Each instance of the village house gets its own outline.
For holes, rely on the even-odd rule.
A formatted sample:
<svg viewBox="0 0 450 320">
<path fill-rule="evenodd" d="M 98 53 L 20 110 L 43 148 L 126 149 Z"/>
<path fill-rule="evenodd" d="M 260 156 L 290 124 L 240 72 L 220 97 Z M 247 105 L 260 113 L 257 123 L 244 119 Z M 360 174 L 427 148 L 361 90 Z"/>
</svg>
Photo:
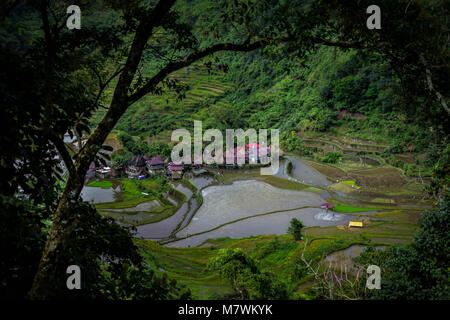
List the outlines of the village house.
<svg viewBox="0 0 450 320">
<path fill-rule="evenodd" d="M 322 209 L 326 209 L 327 212 L 328 210 L 334 208 L 334 205 L 329 203 L 324 203 L 320 205 L 321 210 Z"/>
<path fill-rule="evenodd" d="M 123 168 L 121 167 L 113 167 L 111 168 L 110 177 L 113 178 L 117 178 L 121 177 L 121 172 Z"/>
<path fill-rule="evenodd" d="M 244 163 L 248 162 L 248 154 L 245 150 L 245 148 L 239 146 L 230 150 L 226 150 L 223 154 L 224 158 L 224 165 L 229 166 L 233 166 L 238 165 L 238 161 L 239 157 L 243 157 L 244 159 Z M 230 163 L 228 163 L 232 160 L 234 162 Z"/>
<path fill-rule="evenodd" d="M 259 160 L 258 154 L 260 146 L 260 145 L 256 143 L 246 144 L 245 157 L 246 155 L 246 163 L 257 163 Z"/>
<path fill-rule="evenodd" d="M 146 174 L 146 161 L 143 155 L 138 155 L 134 157 L 129 161 L 129 166 L 127 167 L 125 171 L 129 178 L 132 178 L 141 176 Z"/>
<path fill-rule="evenodd" d="M 169 163 L 168 169 L 166 175 L 173 180 L 181 179 L 183 175 L 183 165 L 181 164 L 175 164 L 171 162 L 172 163 Z"/>
<path fill-rule="evenodd" d="M 151 160 L 146 161 L 146 165 L 149 173 L 153 175 L 156 174 L 165 172 L 164 171 L 164 166 L 165 164 L 163 159 L 162 159 L 160 155 L 155 155 L 155 156 L 150 159 Z"/>
<path fill-rule="evenodd" d="M 260 163 L 262 159 L 263 160 L 269 160 L 265 158 L 270 157 L 271 153 L 271 148 L 269 147 L 263 147 L 260 145 L 256 143 L 251 143 L 253 144 L 247 144 L 246 147 L 246 163 Z M 263 155 L 263 151 L 265 151 L 265 155 Z M 268 161 L 263 161 L 264 164 Z M 281 155 L 281 149 L 280 151 L 279 155 Z"/>
<path fill-rule="evenodd" d="M 245 164 L 253 164 L 260 163 L 262 159 L 268 158 L 271 153 L 271 148 L 266 146 L 266 152 L 265 156 L 261 156 L 263 149 L 260 145 L 256 143 L 248 144 L 244 147 L 236 147 L 230 150 L 227 150 L 223 152 L 224 161 L 224 165 L 231 167 L 232 166 L 238 165 L 239 156 L 244 157 Z M 234 163 L 227 163 L 231 161 L 232 159 Z M 227 158 L 230 160 L 227 162 Z"/>
</svg>

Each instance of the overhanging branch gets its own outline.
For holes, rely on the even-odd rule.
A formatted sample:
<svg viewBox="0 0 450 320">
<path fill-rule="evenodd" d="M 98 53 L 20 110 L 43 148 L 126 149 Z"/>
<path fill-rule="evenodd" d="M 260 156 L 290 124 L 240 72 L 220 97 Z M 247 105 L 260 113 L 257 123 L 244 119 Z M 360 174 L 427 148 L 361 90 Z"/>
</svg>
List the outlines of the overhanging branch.
<svg viewBox="0 0 450 320">
<path fill-rule="evenodd" d="M 77 168 L 78 174 L 84 174 L 83 172 L 87 167 L 92 159 L 98 151 L 109 133 L 128 107 L 127 100 L 127 94 L 141 59 L 145 46 L 155 27 L 160 26 L 164 18 L 176 2 L 175 0 L 160 0 L 155 6 L 147 15 L 143 16 L 136 30 L 135 36 L 132 42 L 125 65 L 121 70 L 119 78 L 116 86 L 114 92 L 110 107 L 105 115 L 98 125 L 96 130 L 90 136 L 85 145 L 79 153 L 78 157 Z"/>
<path fill-rule="evenodd" d="M 311 38 L 314 42 L 328 46 L 338 47 L 345 48 L 362 49 L 366 49 L 370 47 L 366 44 L 361 42 L 354 42 L 338 41 L 334 41 L 326 39 L 320 38 Z"/>
<path fill-rule="evenodd" d="M 205 49 L 197 51 L 191 54 L 183 60 L 169 63 L 147 82 L 144 86 L 128 97 L 128 104 L 130 105 L 138 100 L 153 90 L 167 75 L 184 67 L 188 66 L 194 62 L 219 51 L 233 51 L 248 52 L 262 47 L 265 43 L 265 41 L 256 41 L 258 42 L 237 44 L 233 43 L 223 43 L 217 44 Z"/>
<path fill-rule="evenodd" d="M 60 138 L 53 136 L 49 139 L 55 146 L 57 150 L 61 156 L 64 163 L 71 177 L 75 175 L 75 167 L 71 157 L 66 147 L 64 142 Z"/>
<path fill-rule="evenodd" d="M 443 107 L 447 112 L 450 116 L 450 110 L 445 99 L 440 92 L 436 90 L 433 84 L 432 78 L 432 74 L 428 66 L 428 63 L 423 54 L 420 54 L 420 59 L 425 68 L 426 73 L 426 77 L 429 90 L 435 94 L 438 100 Z"/>
</svg>

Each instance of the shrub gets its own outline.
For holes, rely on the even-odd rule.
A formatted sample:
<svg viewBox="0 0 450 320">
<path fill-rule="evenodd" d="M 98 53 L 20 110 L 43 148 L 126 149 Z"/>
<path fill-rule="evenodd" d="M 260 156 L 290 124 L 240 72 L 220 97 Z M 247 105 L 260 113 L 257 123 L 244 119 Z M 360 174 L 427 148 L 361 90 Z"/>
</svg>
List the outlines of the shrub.
<svg viewBox="0 0 450 320">
<path fill-rule="evenodd" d="M 289 228 L 288 228 L 287 232 L 293 236 L 296 241 L 302 240 L 302 230 L 304 227 L 303 223 L 299 220 L 295 218 L 294 218 L 292 219 L 291 219 Z"/>
</svg>

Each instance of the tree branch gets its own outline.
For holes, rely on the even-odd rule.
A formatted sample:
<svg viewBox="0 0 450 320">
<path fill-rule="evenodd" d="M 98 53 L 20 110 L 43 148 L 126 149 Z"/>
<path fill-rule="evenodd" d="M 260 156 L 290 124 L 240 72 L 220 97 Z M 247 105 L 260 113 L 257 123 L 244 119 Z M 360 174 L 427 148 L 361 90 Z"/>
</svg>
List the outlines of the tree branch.
<svg viewBox="0 0 450 320">
<path fill-rule="evenodd" d="M 336 41 L 320 38 L 315 37 L 311 39 L 317 43 L 319 43 L 328 46 L 338 47 L 345 48 L 364 49 L 370 48 L 367 46 L 367 44 L 359 42 L 354 42 Z"/>
<path fill-rule="evenodd" d="M 420 59 L 425 68 L 427 81 L 429 90 L 435 94 L 438 100 L 450 116 L 450 110 L 445 99 L 440 92 L 436 90 L 433 84 L 432 79 L 432 74 L 428 66 L 428 63 L 425 58 L 423 54 L 420 54 Z"/>
<path fill-rule="evenodd" d="M 70 176 L 76 175 L 75 174 L 75 167 L 71 157 L 69 153 L 66 148 L 64 141 L 59 138 L 55 136 L 50 136 L 50 140 L 54 145 L 61 156 L 63 161 L 65 165 L 68 170 Z"/>
<path fill-rule="evenodd" d="M 77 169 L 79 174 L 83 174 L 92 159 L 98 151 L 109 133 L 114 127 L 117 122 L 129 106 L 127 102 L 128 95 L 128 91 L 132 82 L 141 59 L 145 46 L 155 27 L 158 27 L 163 21 L 167 14 L 177 0 L 160 0 L 152 10 L 147 14 L 143 16 L 138 26 L 128 55 L 127 60 L 118 80 L 109 109 L 95 131 L 91 135 L 82 150 L 78 155 L 79 163 L 77 163 Z"/>
<path fill-rule="evenodd" d="M 260 42 L 246 43 L 241 44 L 227 43 L 223 43 L 214 45 L 210 47 L 193 53 L 183 60 L 176 62 L 169 63 L 154 76 L 142 87 L 134 93 L 128 97 L 128 104 L 130 105 L 138 100 L 154 89 L 158 83 L 160 83 L 166 76 L 175 71 L 187 66 L 200 59 L 219 51 L 238 51 L 245 52 L 252 51 L 256 49 L 261 48 L 265 43 L 265 41 L 258 41 Z"/>
</svg>

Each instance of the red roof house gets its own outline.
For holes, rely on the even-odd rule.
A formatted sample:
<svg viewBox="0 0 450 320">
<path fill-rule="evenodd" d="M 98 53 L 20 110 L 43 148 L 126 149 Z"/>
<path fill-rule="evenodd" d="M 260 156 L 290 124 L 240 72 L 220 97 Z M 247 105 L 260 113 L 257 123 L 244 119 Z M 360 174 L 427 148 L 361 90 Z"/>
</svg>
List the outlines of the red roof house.
<svg viewBox="0 0 450 320">
<path fill-rule="evenodd" d="M 328 209 L 326 210 L 334 208 L 334 205 L 329 203 L 324 203 L 320 205 L 320 208 L 324 209 Z"/>
</svg>

